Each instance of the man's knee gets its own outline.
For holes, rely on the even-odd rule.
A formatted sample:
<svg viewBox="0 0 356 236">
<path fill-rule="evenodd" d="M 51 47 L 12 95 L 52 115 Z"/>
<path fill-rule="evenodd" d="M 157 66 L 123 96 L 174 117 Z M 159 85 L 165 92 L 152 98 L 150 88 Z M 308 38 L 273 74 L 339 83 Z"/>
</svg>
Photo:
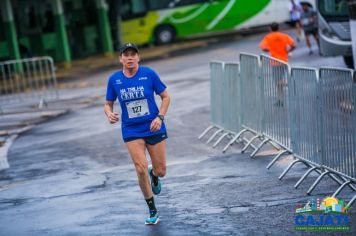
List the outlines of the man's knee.
<svg viewBox="0 0 356 236">
<path fill-rule="evenodd" d="M 153 170 L 155 175 L 159 177 L 164 177 L 166 174 L 166 167 L 164 166 L 160 166 L 162 167 L 154 168 L 154 170 Z"/>
<path fill-rule="evenodd" d="M 148 165 L 147 163 L 135 163 L 135 165 L 136 171 L 138 176 L 143 178 L 147 173 Z"/>
</svg>

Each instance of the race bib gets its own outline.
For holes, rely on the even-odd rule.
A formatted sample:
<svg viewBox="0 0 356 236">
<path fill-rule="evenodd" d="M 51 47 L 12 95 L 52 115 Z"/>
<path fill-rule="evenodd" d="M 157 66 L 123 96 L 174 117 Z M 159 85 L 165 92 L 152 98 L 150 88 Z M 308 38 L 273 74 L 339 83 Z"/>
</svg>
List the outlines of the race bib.
<svg viewBox="0 0 356 236">
<path fill-rule="evenodd" d="M 128 113 L 129 118 L 135 118 L 148 115 L 150 114 L 149 111 L 148 106 L 147 99 L 141 99 L 143 100 L 139 100 L 128 102 L 126 102 L 126 105 Z"/>
</svg>

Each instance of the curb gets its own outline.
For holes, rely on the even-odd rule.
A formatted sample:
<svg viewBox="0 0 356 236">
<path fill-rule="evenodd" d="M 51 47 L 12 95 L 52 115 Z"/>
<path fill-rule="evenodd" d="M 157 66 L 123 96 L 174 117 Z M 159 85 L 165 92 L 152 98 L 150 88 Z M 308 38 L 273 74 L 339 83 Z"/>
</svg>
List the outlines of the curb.
<svg viewBox="0 0 356 236">
<path fill-rule="evenodd" d="M 15 139 L 22 133 L 27 131 L 33 128 L 34 125 L 30 125 L 16 130 L 12 132 L 11 131 L 10 137 L 6 138 L 5 143 L 0 148 L 0 171 L 6 169 L 8 169 L 10 166 L 8 162 L 7 155 L 10 148 Z"/>
<path fill-rule="evenodd" d="M 103 55 L 89 57 L 81 60 L 77 60 L 72 62 L 71 68 L 57 67 L 56 75 L 57 81 L 61 83 L 70 82 L 73 80 L 81 79 L 87 75 L 90 75 L 96 72 L 100 72 L 108 69 L 120 67 L 118 59 L 119 54 L 115 53 L 113 57 L 106 57 Z M 178 55 L 185 52 L 189 50 L 193 50 L 205 47 L 209 44 L 209 40 L 201 40 L 199 41 L 195 41 L 181 42 L 173 44 L 160 46 L 148 47 L 143 47 L 140 51 L 140 59 L 145 62 L 170 57 L 168 56 Z"/>
<path fill-rule="evenodd" d="M 25 126 L 21 128 L 15 129 L 5 130 L 1 130 L 1 135 L 3 139 L 2 141 L 2 145 L 0 147 L 0 171 L 10 168 L 10 166 L 8 162 L 8 158 L 7 158 L 9 150 L 11 146 L 16 139 L 18 137 L 23 133 L 30 130 L 38 124 L 43 123 L 47 121 L 52 118 L 55 118 L 68 113 L 70 109 L 65 109 L 67 110 L 61 110 L 53 115 L 41 116 L 41 119 L 35 119 L 33 123 L 29 123 Z"/>
</svg>

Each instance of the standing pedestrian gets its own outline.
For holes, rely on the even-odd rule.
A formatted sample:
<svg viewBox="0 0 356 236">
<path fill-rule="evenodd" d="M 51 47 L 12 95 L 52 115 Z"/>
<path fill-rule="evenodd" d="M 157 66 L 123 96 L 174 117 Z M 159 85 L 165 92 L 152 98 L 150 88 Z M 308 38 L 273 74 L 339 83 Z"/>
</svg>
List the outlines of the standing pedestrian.
<svg viewBox="0 0 356 236">
<path fill-rule="evenodd" d="M 315 11 L 306 4 L 304 4 L 303 7 L 303 13 L 302 11 L 300 22 L 304 32 L 306 43 L 309 49 L 309 55 L 313 54 L 313 53 L 310 40 L 310 35 L 313 35 L 314 38 L 318 45 L 319 45 L 318 29 L 317 24 L 317 20 Z"/>
<path fill-rule="evenodd" d="M 300 23 L 300 19 L 302 11 L 302 7 L 299 0 L 290 0 L 289 5 L 289 10 L 291 21 L 291 22 L 296 29 L 297 37 L 297 41 L 300 41 L 302 37 L 302 31 Z"/>
<path fill-rule="evenodd" d="M 109 122 L 113 124 L 119 122 L 119 114 L 114 111 L 114 103 L 117 99 L 121 108 L 122 136 L 134 164 L 140 187 L 149 209 L 149 216 L 145 221 L 146 224 L 157 224 L 159 221 L 159 215 L 155 203 L 153 195 L 161 193 L 161 182 L 160 177 L 164 177 L 166 173 L 166 142 L 167 136 L 164 118 L 169 106 L 170 98 L 165 85 L 152 68 L 139 66 L 139 51 L 136 45 L 127 42 L 120 50 L 120 55 L 119 59 L 123 69 L 112 74 L 108 81 L 104 110 Z M 154 98 L 154 93 L 160 96 L 161 100 L 161 104 L 159 110 Z M 152 164 L 148 167 L 148 162 L 146 158 L 146 149 L 148 151 Z"/>
</svg>

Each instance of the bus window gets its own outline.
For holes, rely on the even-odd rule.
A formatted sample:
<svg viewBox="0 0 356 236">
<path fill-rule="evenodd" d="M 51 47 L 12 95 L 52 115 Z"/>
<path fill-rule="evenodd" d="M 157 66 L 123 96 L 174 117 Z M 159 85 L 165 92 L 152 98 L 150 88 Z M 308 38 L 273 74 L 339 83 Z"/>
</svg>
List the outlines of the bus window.
<svg viewBox="0 0 356 236">
<path fill-rule="evenodd" d="M 159 0 L 161 1 L 154 0 L 150 0 L 148 1 L 149 5 L 149 9 L 152 10 L 164 9 L 169 8 L 170 4 L 171 4 L 175 1 L 171 0 Z"/>
<path fill-rule="evenodd" d="M 146 1 L 144 0 L 122 0 L 122 4 L 120 8 L 121 14 L 122 19 L 125 20 L 144 16 L 147 12 Z"/>
<path fill-rule="evenodd" d="M 322 15 L 331 16 L 348 16 L 348 7 L 347 0 L 327 0 L 329 1 L 323 0 L 325 1 L 320 1 L 320 5 L 319 8 L 320 12 Z"/>
<path fill-rule="evenodd" d="M 176 1 L 172 1 L 171 5 L 172 4 L 170 7 L 183 6 L 187 5 L 191 5 L 195 4 L 202 3 L 209 1 L 210 0 L 180 0 Z"/>
</svg>

